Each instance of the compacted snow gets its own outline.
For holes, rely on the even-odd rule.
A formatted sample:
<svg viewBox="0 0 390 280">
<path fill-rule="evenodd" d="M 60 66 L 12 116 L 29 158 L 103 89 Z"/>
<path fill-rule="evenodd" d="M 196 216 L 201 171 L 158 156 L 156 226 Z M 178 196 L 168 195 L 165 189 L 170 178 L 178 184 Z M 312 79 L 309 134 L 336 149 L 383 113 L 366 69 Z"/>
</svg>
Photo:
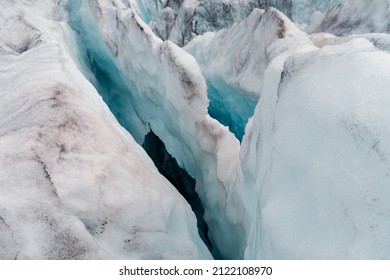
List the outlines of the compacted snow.
<svg viewBox="0 0 390 280">
<path fill-rule="evenodd" d="M 388 259 L 390 243 L 390 193 L 387 188 L 389 184 L 390 124 L 389 106 L 390 70 L 389 0 L 311 1 L 215 0 L 26 0 L 22 1 L 2 0 L 0 8 L 0 259 L 282 259 Z"/>
</svg>

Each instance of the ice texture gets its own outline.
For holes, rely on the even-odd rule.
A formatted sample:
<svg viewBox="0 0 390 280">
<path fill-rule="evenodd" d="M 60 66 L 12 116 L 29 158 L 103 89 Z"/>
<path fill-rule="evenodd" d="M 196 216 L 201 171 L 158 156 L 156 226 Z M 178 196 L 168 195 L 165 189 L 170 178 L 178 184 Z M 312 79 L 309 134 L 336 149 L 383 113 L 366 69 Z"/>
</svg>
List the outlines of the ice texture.
<svg viewBox="0 0 390 280">
<path fill-rule="evenodd" d="M 133 120 L 133 126 L 129 128 L 130 133 L 139 134 L 145 131 L 144 123 L 164 142 L 167 150 L 177 161 L 180 167 L 186 169 L 191 176 L 196 179 L 196 190 L 205 207 L 205 221 L 209 225 L 210 239 L 214 247 L 215 254 L 230 258 L 238 258 L 238 247 L 244 234 L 242 228 L 235 218 L 220 214 L 234 209 L 235 197 L 229 198 L 233 180 L 236 176 L 239 163 L 239 142 L 227 128 L 209 116 L 207 109 L 209 102 L 207 96 L 206 83 L 199 66 L 193 57 L 170 41 L 164 42 L 153 33 L 149 26 L 145 24 L 134 10 L 125 6 L 121 2 L 95 1 L 90 4 L 85 2 L 75 8 L 82 18 L 95 20 L 100 36 L 111 53 L 111 57 L 122 72 L 126 83 L 133 89 L 128 93 L 128 97 L 134 105 L 139 122 Z M 85 37 L 94 36 L 96 29 L 82 27 L 86 32 Z M 79 22 L 90 27 L 89 20 Z M 223 234 L 229 228 L 230 235 Z M 100 45 L 100 41 L 94 41 L 96 45 Z M 228 204 L 228 200 L 233 200 L 232 204 Z M 230 248 L 225 244 L 231 244 Z"/>
<path fill-rule="evenodd" d="M 390 40 L 388 33 L 388 1 L 348 1 L 331 8 L 340 1 L 138 0 L 28 0 L 22 1 L 2 0 L 0 7 L 0 259 L 205 259 L 213 257 L 198 234 L 195 216 L 188 204 L 169 181 L 162 176 L 140 144 L 151 153 L 165 153 L 158 165 L 163 174 L 167 169 L 186 170 L 186 177 L 177 178 L 198 206 L 195 210 L 204 207 L 204 223 L 199 219 L 202 237 L 215 257 L 227 259 L 388 259 L 390 246 L 389 137 Z M 316 9 L 306 33 L 296 26 L 305 27 L 309 15 Z"/>
<path fill-rule="evenodd" d="M 149 10 L 149 16 L 145 16 L 143 12 L 140 12 L 142 18 L 151 25 L 155 33 L 163 40 L 169 40 L 180 46 L 184 46 L 195 37 L 206 32 L 213 31 L 217 31 L 232 26 L 234 23 L 239 22 L 248 16 L 254 8 L 261 8 L 266 7 L 266 1 L 258 0 L 249 0 L 245 1 L 239 0 L 191 0 L 159 2 L 151 7 L 150 1 L 142 0 L 137 1 L 144 3 L 137 6 L 144 7 L 136 10 Z"/>
<path fill-rule="evenodd" d="M 256 9 L 244 20 L 228 29 L 217 32 L 209 32 L 192 40 L 184 49 L 195 57 L 200 66 L 208 84 L 208 96 L 210 100 L 209 114 L 224 124 L 229 126 L 241 141 L 245 127 L 248 120 L 253 114 L 256 105 L 261 95 L 261 91 L 264 80 L 264 72 L 269 62 L 282 53 L 288 51 L 292 51 L 307 44 L 312 44 L 306 34 L 297 28 L 285 15 L 273 8 L 269 8 L 267 11 Z"/>
<path fill-rule="evenodd" d="M 368 1 L 364 0 L 348 0 L 344 3 L 336 6 L 325 13 L 316 15 L 307 30 L 311 33 L 326 32 L 340 36 L 344 36 L 353 34 L 376 33 L 390 33 L 390 4 L 389 0 L 372 0 Z"/>
<path fill-rule="evenodd" d="M 325 0 L 327 1 L 321 0 L 290 0 L 291 11 L 290 14 L 286 13 L 290 18 L 293 21 L 299 24 L 304 26 L 310 23 L 311 17 L 314 15 L 327 12 L 330 9 L 337 5 L 342 3 L 347 0 Z M 274 6 L 279 9 L 284 13 L 286 9 L 277 4 L 282 1 L 278 0 L 270 0 L 271 3 L 275 3 Z"/>
<path fill-rule="evenodd" d="M 389 194 L 386 190 L 388 164 L 388 119 L 385 109 L 388 105 L 387 90 L 389 86 L 389 53 L 381 51 L 366 38 L 354 38 L 329 44 L 327 40 L 335 37 L 323 34 L 323 41 L 310 38 L 277 10 L 270 8 L 264 13 L 257 9 L 244 21 L 218 33 L 208 33 L 193 42 L 195 58 L 172 42 L 160 40 L 143 21 L 131 4 L 126 6 L 122 1 L 95 0 L 74 6 L 71 14 L 78 14 L 82 20 L 76 22 L 85 33 L 83 37 L 103 50 L 89 56 L 99 64 L 104 64 L 94 56 L 101 55 L 121 74 L 120 79 L 126 88 L 124 94 L 134 107 L 134 114 L 128 117 L 129 123 L 128 129 L 140 143 L 148 127 L 162 140 L 167 150 L 196 181 L 196 190 L 205 208 L 205 221 L 209 227 L 209 235 L 215 255 L 225 258 L 335 259 L 344 258 L 388 258 L 389 206 Z M 253 116 L 245 128 L 245 133 L 241 147 L 231 132 L 209 115 L 209 97 L 226 107 L 221 92 L 237 98 L 234 88 L 255 94 L 260 97 Z M 161 29 L 180 45 L 184 45 L 200 34 L 193 32 L 193 21 L 200 1 L 183 1 L 179 7 L 161 5 L 169 22 Z M 234 74 L 237 59 L 240 65 L 253 65 L 259 81 L 242 68 Z M 240 51 L 233 43 L 239 44 L 246 41 L 253 48 L 247 51 L 243 43 Z M 207 85 L 221 96 L 213 97 L 207 89 Z M 243 32 L 250 27 L 260 33 Z M 213 73 L 220 73 L 221 79 L 213 79 Z M 381 48 L 386 48 L 385 37 L 381 36 L 383 43 Z M 242 112 L 235 112 L 230 116 L 239 116 Z"/>
<path fill-rule="evenodd" d="M 254 223 L 248 235 L 248 245 L 245 258 L 290 259 L 389 259 L 389 204 L 390 194 L 387 189 L 389 164 L 389 117 L 387 108 L 390 102 L 388 91 L 390 84 L 390 54 L 377 50 L 367 39 L 357 38 L 345 43 L 325 46 L 318 50 L 313 50 L 274 60 L 266 70 L 264 87 L 261 99 L 245 135 L 241 151 L 244 179 L 241 188 L 247 188 L 248 178 L 253 178 L 257 207 L 253 214 Z"/>
<path fill-rule="evenodd" d="M 266 9 L 272 7 L 276 8 L 285 14 L 290 20 L 304 28 L 309 25 L 311 19 L 316 22 L 324 16 L 321 14 L 326 12 L 330 9 L 338 4 L 345 2 L 345 0 L 331 0 L 327 1 L 317 0 L 218 0 L 199 0 L 161 1 L 137 0 L 134 5 L 144 21 L 150 25 L 157 36 L 164 40 L 170 40 L 180 46 L 184 46 L 194 38 L 207 32 L 219 30 L 230 27 L 234 24 L 240 22 L 247 17 L 255 8 Z"/>
<path fill-rule="evenodd" d="M 137 12 L 146 23 L 149 23 L 158 20 L 160 14 L 165 8 L 169 8 L 175 11 L 178 11 L 185 0 L 156 0 L 152 1 L 148 0 L 136 0 L 132 1 L 126 1 L 131 5 L 130 7 L 137 11 Z"/>
<path fill-rule="evenodd" d="M 118 123 L 94 88 L 80 72 L 75 35 L 66 22 L 68 14 L 64 5 L 58 6 L 57 1 L 1 1 L 0 6 L 0 120 L 0 259 L 189 259 L 212 258 L 197 232 L 195 216 L 187 203 L 167 180 L 159 174 L 153 163 L 143 150 Z"/>
<path fill-rule="evenodd" d="M 343 37 L 339 37 L 329 33 L 324 33 L 314 33 L 309 35 L 309 37 L 312 41 L 317 47 L 321 48 L 327 45 L 335 45 L 345 43 L 352 40 L 359 38 L 363 38 L 368 40 L 379 50 L 390 52 L 390 34 L 379 33 L 375 33 L 355 34 Z"/>
</svg>

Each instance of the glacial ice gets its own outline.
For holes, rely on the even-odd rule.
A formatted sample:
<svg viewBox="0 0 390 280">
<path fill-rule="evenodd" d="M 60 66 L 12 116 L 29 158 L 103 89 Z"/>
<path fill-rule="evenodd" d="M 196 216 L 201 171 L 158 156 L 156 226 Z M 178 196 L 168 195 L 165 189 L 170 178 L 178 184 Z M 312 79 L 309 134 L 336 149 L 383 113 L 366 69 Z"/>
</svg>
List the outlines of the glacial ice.
<svg viewBox="0 0 390 280">
<path fill-rule="evenodd" d="M 208 259 L 213 257 L 228 259 L 388 259 L 390 223 L 389 184 L 389 130 L 390 38 L 388 34 L 389 0 L 276 1 L 250 0 L 87 0 L 28 0 L 19 2 L 3 0 L 0 8 L 0 259 Z"/>
<path fill-rule="evenodd" d="M 273 7 L 281 11 L 294 22 L 298 24 L 303 28 L 309 25 L 312 15 L 318 16 L 338 4 L 345 2 L 345 0 L 330 0 L 326 1 L 318 0 L 232 0 L 180 0 L 162 1 L 136 0 L 134 6 L 144 21 L 150 25 L 157 36 L 164 40 L 169 40 L 180 46 L 184 46 L 194 38 L 207 32 L 214 32 L 231 26 L 245 19 L 255 8 L 266 9 Z"/>
<path fill-rule="evenodd" d="M 242 238 L 243 232 L 235 220 L 220 214 L 227 211 L 226 197 L 230 191 L 231 183 L 236 175 L 239 162 L 239 142 L 226 128 L 209 116 L 207 110 L 208 102 L 206 88 L 206 83 L 199 67 L 194 58 L 169 41 L 164 42 L 157 38 L 152 31 L 139 17 L 132 9 L 124 7 L 120 1 L 114 5 L 105 1 L 95 1 L 92 7 L 88 9 L 88 3 L 83 2 L 79 10 L 82 18 L 90 18 L 89 12 L 103 11 L 98 15 L 94 15 L 105 43 L 116 47 L 111 49 L 112 57 L 123 72 L 127 82 L 133 89 L 128 96 L 135 105 L 136 114 L 141 123 L 145 123 L 164 143 L 168 152 L 176 159 L 180 167 L 185 168 L 196 181 L 196 189 L 205 207 L 205 221 L 209 224 L 210 239 L 214 247 L 214 254 L 238 258 L 236 245 Z M 143 131 L 145 126 L 137 127 L 135 121 L 130 133 Z M 230 236 L 222 233 L 228 228 L 232 228 Z M 232 243 L 231 247 L 222 246 L 227 243 Z M 94 35 L 87 32 L 85 36 Z M 116 23 L 112 24 L 113 19 Z"/>
<path fill-rule="evenodd" d="M 264 81 L 264 72 L 269 62 L 282 53 L 300 48 L 306 44 L 311 44 L 310 40 L 305 33 L 299 30 L 284 14 L 270 7 L 264 14 L 264 10 L 255 9 L 246 19 L 230 28 L 215 32 L 209 32 L 192 40 L 184 49 L 195 57 L 200 66 L 208 84 L 208 96 L 210 100 L 209 111 L 211 115 L 230 128 L 241 141 L 247 121 L 253 114 L 256 105 L 261 95 L 262 86 Z"/>
<path fill-rule="evenodd" d="M 176 159 L 171 156 L 166 149 L 164 143 L 155 135 L 153 131 L 150 131 L 146 136 L 142 146 L 153 161 L 161 174 L 170 181 L 191 206 L 192 209 L 196 216 L 199 235 L 210 250 L 212 250 L 212 246 L 208 236 L 208 227 L 204 220 L 204 208 L 200 199 L 195 190 L 196 182 L 194 178 L 189 175 L 187 171 L 178 165 Z"/>
<path fill-rule="evenodd" d="M 166 40 L 168 39 L 180 46 L 185 45 L 198 35 L 211 31 L 215 31 L 232 26 L 234 23 L 239 22 L 248 16 L 254 8 L 262 8 L 266 7 L 265 1 L 261 0 L 248 0 L 244 1 L 240 0 L 189 0 L 157 2 L 156 5 L 153 1 L 143 0 L 138 0 L 138 10 L 141 10 L 140 14 L 144 21 L 150 24 L 154 31 L 161 39 Z"/>
<path fill-rule="evenodd" d="M 68 52 L 68 48 L 77 49 L 74 34 L 66 23 L 66 11 L 51 1 L 45 1 L 17 4 L 12 1 L 3 1 L 0 5 L 1 34 L 0 39 L 0 166 L 0 248 L 0 259 L 157 259 L 164 258 L 173 259 L 212 258 L 197 232 L 195 217 L 189 206 L 168 181 L 159 174 L 153 163 L 143 150 L 117 122 L 94 88 L 85 78 L 77 68 L 75 52 Z"/>
<path fill-rule="evenodd" d="M 390 34 L 379 33 L 375 33 L 355 34 L 343 37 L 338 37 L 330 33 L 324 33 L 314 33 L 309 35 L 309 37 L 312 41 L 317 47 L 321 48 L 327 45 L 335 45 L 345 43 L 358 38 L 363 38 L 368 40 L 378 49 L 386 52 L 390 52 Z"/>
<path fill-rule="evenodd" d="M 319 0 L 291 0 L 291 5 L 290 3 L 291 9 L 291 17 L 292 21 L 304 26 L 308 25 L 314 13 L 314 17 L 320 13 L 324 13 L 335 6 L 342 3 L 347 0 L 325 0 L 327 1 Z M 274 6 L 284 12 L 283 8 L 276 5 Z M 277 3 L 281 1 L 277 0 L 271 0 L 271 2 L 275 2 Z"/>
<path fill-rule="evenodd" d="M 312 33 L 325 32 L 332 33 L 336 35 L 343 36 L 354 34 L 375 33 L 390 33 L 390 4 L 389 0 L 373 0 L 369 1 L 361 0 L 349 0 L 344 3 L 336 6 L 325 13 L 314 18 L 307 30 L 308 32 Z"/>
<path fill-rule="evenodd" d="M 243 169 L 255 178 L 254 191 L 257 195 L 256 220 L 249 235 L 245 258 L 298 259 L 377 259 L 388 258 L 389 207 L 388 176 L 389 165 L 388 112 L 389 100 L 387 90 L 390 85 L 390 54 L 376 50 L 367 39 L 358 38 L 342 44 L 325 46 L 319 50 L 310 51 L 288 57 L 284 62 L 274 61 L 267 70 L 263 94 L 244 140 L 242 149 Z M 246 188 L 246 184 L 241 184 L 241 188 Z"/>
</svg>

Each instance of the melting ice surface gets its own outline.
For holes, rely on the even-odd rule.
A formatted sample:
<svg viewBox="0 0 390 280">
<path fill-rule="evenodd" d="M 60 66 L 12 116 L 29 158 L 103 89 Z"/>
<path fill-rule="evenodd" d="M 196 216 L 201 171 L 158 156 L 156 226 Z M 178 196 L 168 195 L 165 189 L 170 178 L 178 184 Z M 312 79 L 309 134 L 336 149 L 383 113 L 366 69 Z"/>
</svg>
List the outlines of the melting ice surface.
<svg viewBox="0 0 390 280">
<path fill-rule="evenodd" d="M 390 41 L 388 23 L 390 9 L 388 0 L 323 1 L 299 0 L 295 1 L 181 0 L 173 1 L 123 0 L 42 0 L 31 6 L 28 1 L 18 2 L 5 0 L 0 3 L 0 231 L 0 259 L 212 259 L 388 259 L 390 245 L 389 136 Z"/>
<path fill-rule="evenodd" d="M 224 125 L 229 127 L 229 130 L 234 133 L 237 138 L 241 141 L 243 137 L 245 128 L 249 118 L 252 116 L 256 105 L 256 98 L 247 96 L 228 85 L 221 79 L 217 79 L 207 82 L 208 88 L 208 96 L 210 100 L 209 111 L 210 116 L 214 118 Z"/>
<path fill-rule="evenodd" d="M 81 70 L 88 79 L 97 89 L 121 125 L 128 130 L 137 141 L 141 144 L 144 136 L 139 134 L 135 129 L 138 126 L 134 124 L 137 118 L 133 115 L 137 113 L 130 98 L 130 92 L 135 90 L 130 83 L 123 78 L 123 74 L 115 62 L 112 54 L 109 48 L 104 41 L 99 35 L 99 29 L 94 19 L 93 14 L 88 5 L 82 5 L 82 1 L 78 0 L 72 0 L 68 2 L 69 18 L 69 25 L 75 31 L 78 46 Z"/>
<path fill-rule="evenodd" d="M 135 110 L 131 99 L 132 91 L 138 90 L 132 86 L 123 78 L 120 70 L 116 64 L 110 51 L 102 39 L 97 36 L 98 29 L 87 6 L 82 6 L 80 1 L 70 2 L 69 9 L 71 15 L 70 22 L 70 26 L 77 32 L 77 41 L 79 46 L 81 61 L 84 67 L 84 73 L 94 85 L 105 101 L 121 125 L 130 132 L 135 133 L 134 116 L 130 113 Z M 143 147 L 152 159 L 159 170 L 178 190 L 189 203 L 196 215 L 199 233 L 205 244 L 211 249 L 212 246 L 207 235 L 209 230 L 203 219 L 204 211 L 203 206 L 195 190 L 195 180 L 183 169 L 178 166 L 176 161 L 166 150 L 164 144 L 151 130 L 146 136 L 142 143 Z"/>
</svg>

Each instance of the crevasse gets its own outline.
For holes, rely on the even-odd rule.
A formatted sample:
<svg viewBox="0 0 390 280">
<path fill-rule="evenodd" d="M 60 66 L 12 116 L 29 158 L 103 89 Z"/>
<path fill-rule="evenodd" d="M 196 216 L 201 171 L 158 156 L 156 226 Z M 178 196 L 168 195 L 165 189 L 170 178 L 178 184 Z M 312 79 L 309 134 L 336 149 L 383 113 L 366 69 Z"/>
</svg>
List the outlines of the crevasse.
<svg viewBox="0 0 390 280">
<path fill-rule="evenodd" d="M 93 20 L 93 15 L 89 13 L 87 6 L 83 6 L 81 1 L 69 1 L 69 23 L 77 35 L 77 40 L 79 51 L 80 61 L 84 74 L 95 87 L 103 98 L 121 125 L 134 135 L 138 135 L 137 126 L 133 124 L 139 120 L 133 115 L 135 109 L 131 95 L 137 89 L 124 79 L 121 71 L 116 64 L 113 56 L 109 49 L 99 37 L 99 31 L 97 26 Z M 202 239 L 212 252 L 212 246 L 208 237 L 208 228 L 203 219 L 204 209 L 202 204 L 195 190 L 195 180 L 183 169 L 178 166 L 176 160 L 166 151 L 164 143 L 151 131 L 146 135 L 139 136 L 145 138 L 141 143 L 161 173 L 173 184 L 189 203 L 197 216 L 199 233 Z"/>
</svg>

